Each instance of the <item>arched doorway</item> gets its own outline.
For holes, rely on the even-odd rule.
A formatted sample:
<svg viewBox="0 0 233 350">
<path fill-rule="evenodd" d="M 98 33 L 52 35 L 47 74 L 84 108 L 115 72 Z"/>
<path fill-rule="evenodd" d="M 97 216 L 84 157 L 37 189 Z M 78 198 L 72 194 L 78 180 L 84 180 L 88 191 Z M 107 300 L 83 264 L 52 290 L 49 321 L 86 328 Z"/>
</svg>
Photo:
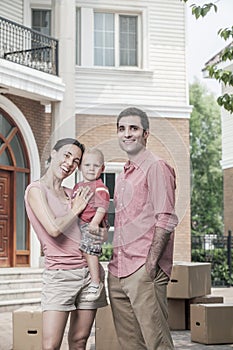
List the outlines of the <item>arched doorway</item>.
<svg viewBox="0 0 233 350">
<path fill-rule="evenodd" d="M 24 204 L 24 192 L 26 187 L 30 180 L 30 168 L 28 155 L 22 135 L 18 127 L 12 119 L 4 110 L 0 108 L 0 267 L 30 266 L 30 254 L 29 227 Z"/>
</svg>

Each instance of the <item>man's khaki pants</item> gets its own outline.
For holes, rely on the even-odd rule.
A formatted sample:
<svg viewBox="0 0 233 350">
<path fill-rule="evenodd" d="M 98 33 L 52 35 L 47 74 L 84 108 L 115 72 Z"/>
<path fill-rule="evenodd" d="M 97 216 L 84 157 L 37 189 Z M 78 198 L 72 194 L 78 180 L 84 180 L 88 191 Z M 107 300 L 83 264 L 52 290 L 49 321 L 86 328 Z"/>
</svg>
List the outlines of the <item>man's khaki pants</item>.
<svg viewBox="0 0 233 350">
<path fill-rule="evenodd" d="M 167 320 L 168 316 L 167 305 L 167 291 L 168 277 L 160 268 L 158 271 L 154 281 L 153 282 L 143 266 L 130 276 L 123 278 L 116 278 L 110 272 L 108 276 L 108 284 L 109 294 L 117 336 L 122 350 L 170 350 L 174 348 Z"/>
</svg>

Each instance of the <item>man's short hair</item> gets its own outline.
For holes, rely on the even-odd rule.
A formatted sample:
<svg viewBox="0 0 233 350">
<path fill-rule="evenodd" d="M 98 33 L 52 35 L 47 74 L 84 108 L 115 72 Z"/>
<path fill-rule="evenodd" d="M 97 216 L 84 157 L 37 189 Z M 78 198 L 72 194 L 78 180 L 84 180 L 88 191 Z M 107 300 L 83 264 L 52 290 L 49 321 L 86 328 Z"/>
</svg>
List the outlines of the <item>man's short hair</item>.
<svg viewBox="0 0 233 350">
<path fill-rule="evenodd" d="M 125 109 L 119 114 L 119 115 L 117 119 L 117 127 L 118 127 L 120 119 L 124 117 L 131 116 L 136 116 L 140 117 L 140 120 L 144 131 L 147 130 L 149 130 L 149 119 L 146 113 L 140 109 L 135 107 L 130 107 Z"/>
</svg>

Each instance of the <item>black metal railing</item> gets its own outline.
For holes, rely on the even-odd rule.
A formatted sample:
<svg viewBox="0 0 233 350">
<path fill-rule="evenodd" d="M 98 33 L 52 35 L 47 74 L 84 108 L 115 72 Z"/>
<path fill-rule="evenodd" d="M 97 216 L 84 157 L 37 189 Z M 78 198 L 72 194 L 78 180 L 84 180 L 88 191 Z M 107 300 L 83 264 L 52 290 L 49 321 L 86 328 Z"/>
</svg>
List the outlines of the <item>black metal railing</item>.
<svg viewBox="0 0 233 350">
<path fill-rule="evenodd" d="M 228 230 L 228 235 L 221 236 L 217 235 L 209 234 L 211 235 L 192 236 L 191 240 L 192 254 L 192 261 L 207 262 L 211 263 L 212 267 L 212 272 L 211 270 L 212 277 L 212 281 L 213 285 L 233 285 L 233 268 L 232 264 L 233 258 L 233 248 L 232 231 Z"/>
<path fill-rule="evenodd" d="M 54 75 L 58 75 L 58 40 L 46 35 L 44 35 L 34 30 L 1 17 L 0 18 L 0 57 L 25 66 Z"/>
</svg>

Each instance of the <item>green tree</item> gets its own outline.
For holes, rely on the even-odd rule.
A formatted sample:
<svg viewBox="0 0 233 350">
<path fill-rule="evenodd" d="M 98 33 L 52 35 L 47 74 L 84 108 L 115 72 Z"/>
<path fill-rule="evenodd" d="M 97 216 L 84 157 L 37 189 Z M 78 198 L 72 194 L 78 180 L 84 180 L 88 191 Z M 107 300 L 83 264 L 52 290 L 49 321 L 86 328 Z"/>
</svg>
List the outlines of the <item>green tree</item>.
<svg viewBox="0 0 233 350">
<path fill-rule="evenodd" d="M 222 39 L 226 41 L 230 39 L 231 43 L 225 47 L 225 48 L 221 53 L 218 58 L 217 62 L 211 65 L 207 66 L 207 70 L 209 74 L 209 76 L 231 87 L 233 86 L 233 71 L 224 69 L 218 68 L 218 63 L 229 61 L 229 66 L 233 60 L 233 26 L 230 28 L 219 28 L 218 34 Z M 198 19 L 200 17 L 205 17 L 209 12 L 209 11 L 213 10 L 217 13 L 218 8 L 216 4 L 218 1 L 215 3 L 207 3 L 201 6 L 192 3 L 190 6 L 192 10 L 192 14 Z M 223 95 L 218 97 L 217 101 L 219 105 L 224 107 L 225 109 L 231 113 L 233 113 L 233 94 L 226 93 Z M 179 0 L 186 3 L 190 0 Z"/>
<path fill-rule="evenodd" d="M 216 102 L 214 95 L 209 93 L 197 80 L 190 87 L 190 104 L 194 107 L 190 119 L 190 148 L 192 180 L 191 205 L 191 221 L 192 233 L 197 235 L 213 233 L 218 234 L 222 234 L 223 230 L 222 206 L 223 200 L 223 186 L 222 171 L 220 163 L 221 157 L 221 128 L 220 109 Z"/>
</svg>

